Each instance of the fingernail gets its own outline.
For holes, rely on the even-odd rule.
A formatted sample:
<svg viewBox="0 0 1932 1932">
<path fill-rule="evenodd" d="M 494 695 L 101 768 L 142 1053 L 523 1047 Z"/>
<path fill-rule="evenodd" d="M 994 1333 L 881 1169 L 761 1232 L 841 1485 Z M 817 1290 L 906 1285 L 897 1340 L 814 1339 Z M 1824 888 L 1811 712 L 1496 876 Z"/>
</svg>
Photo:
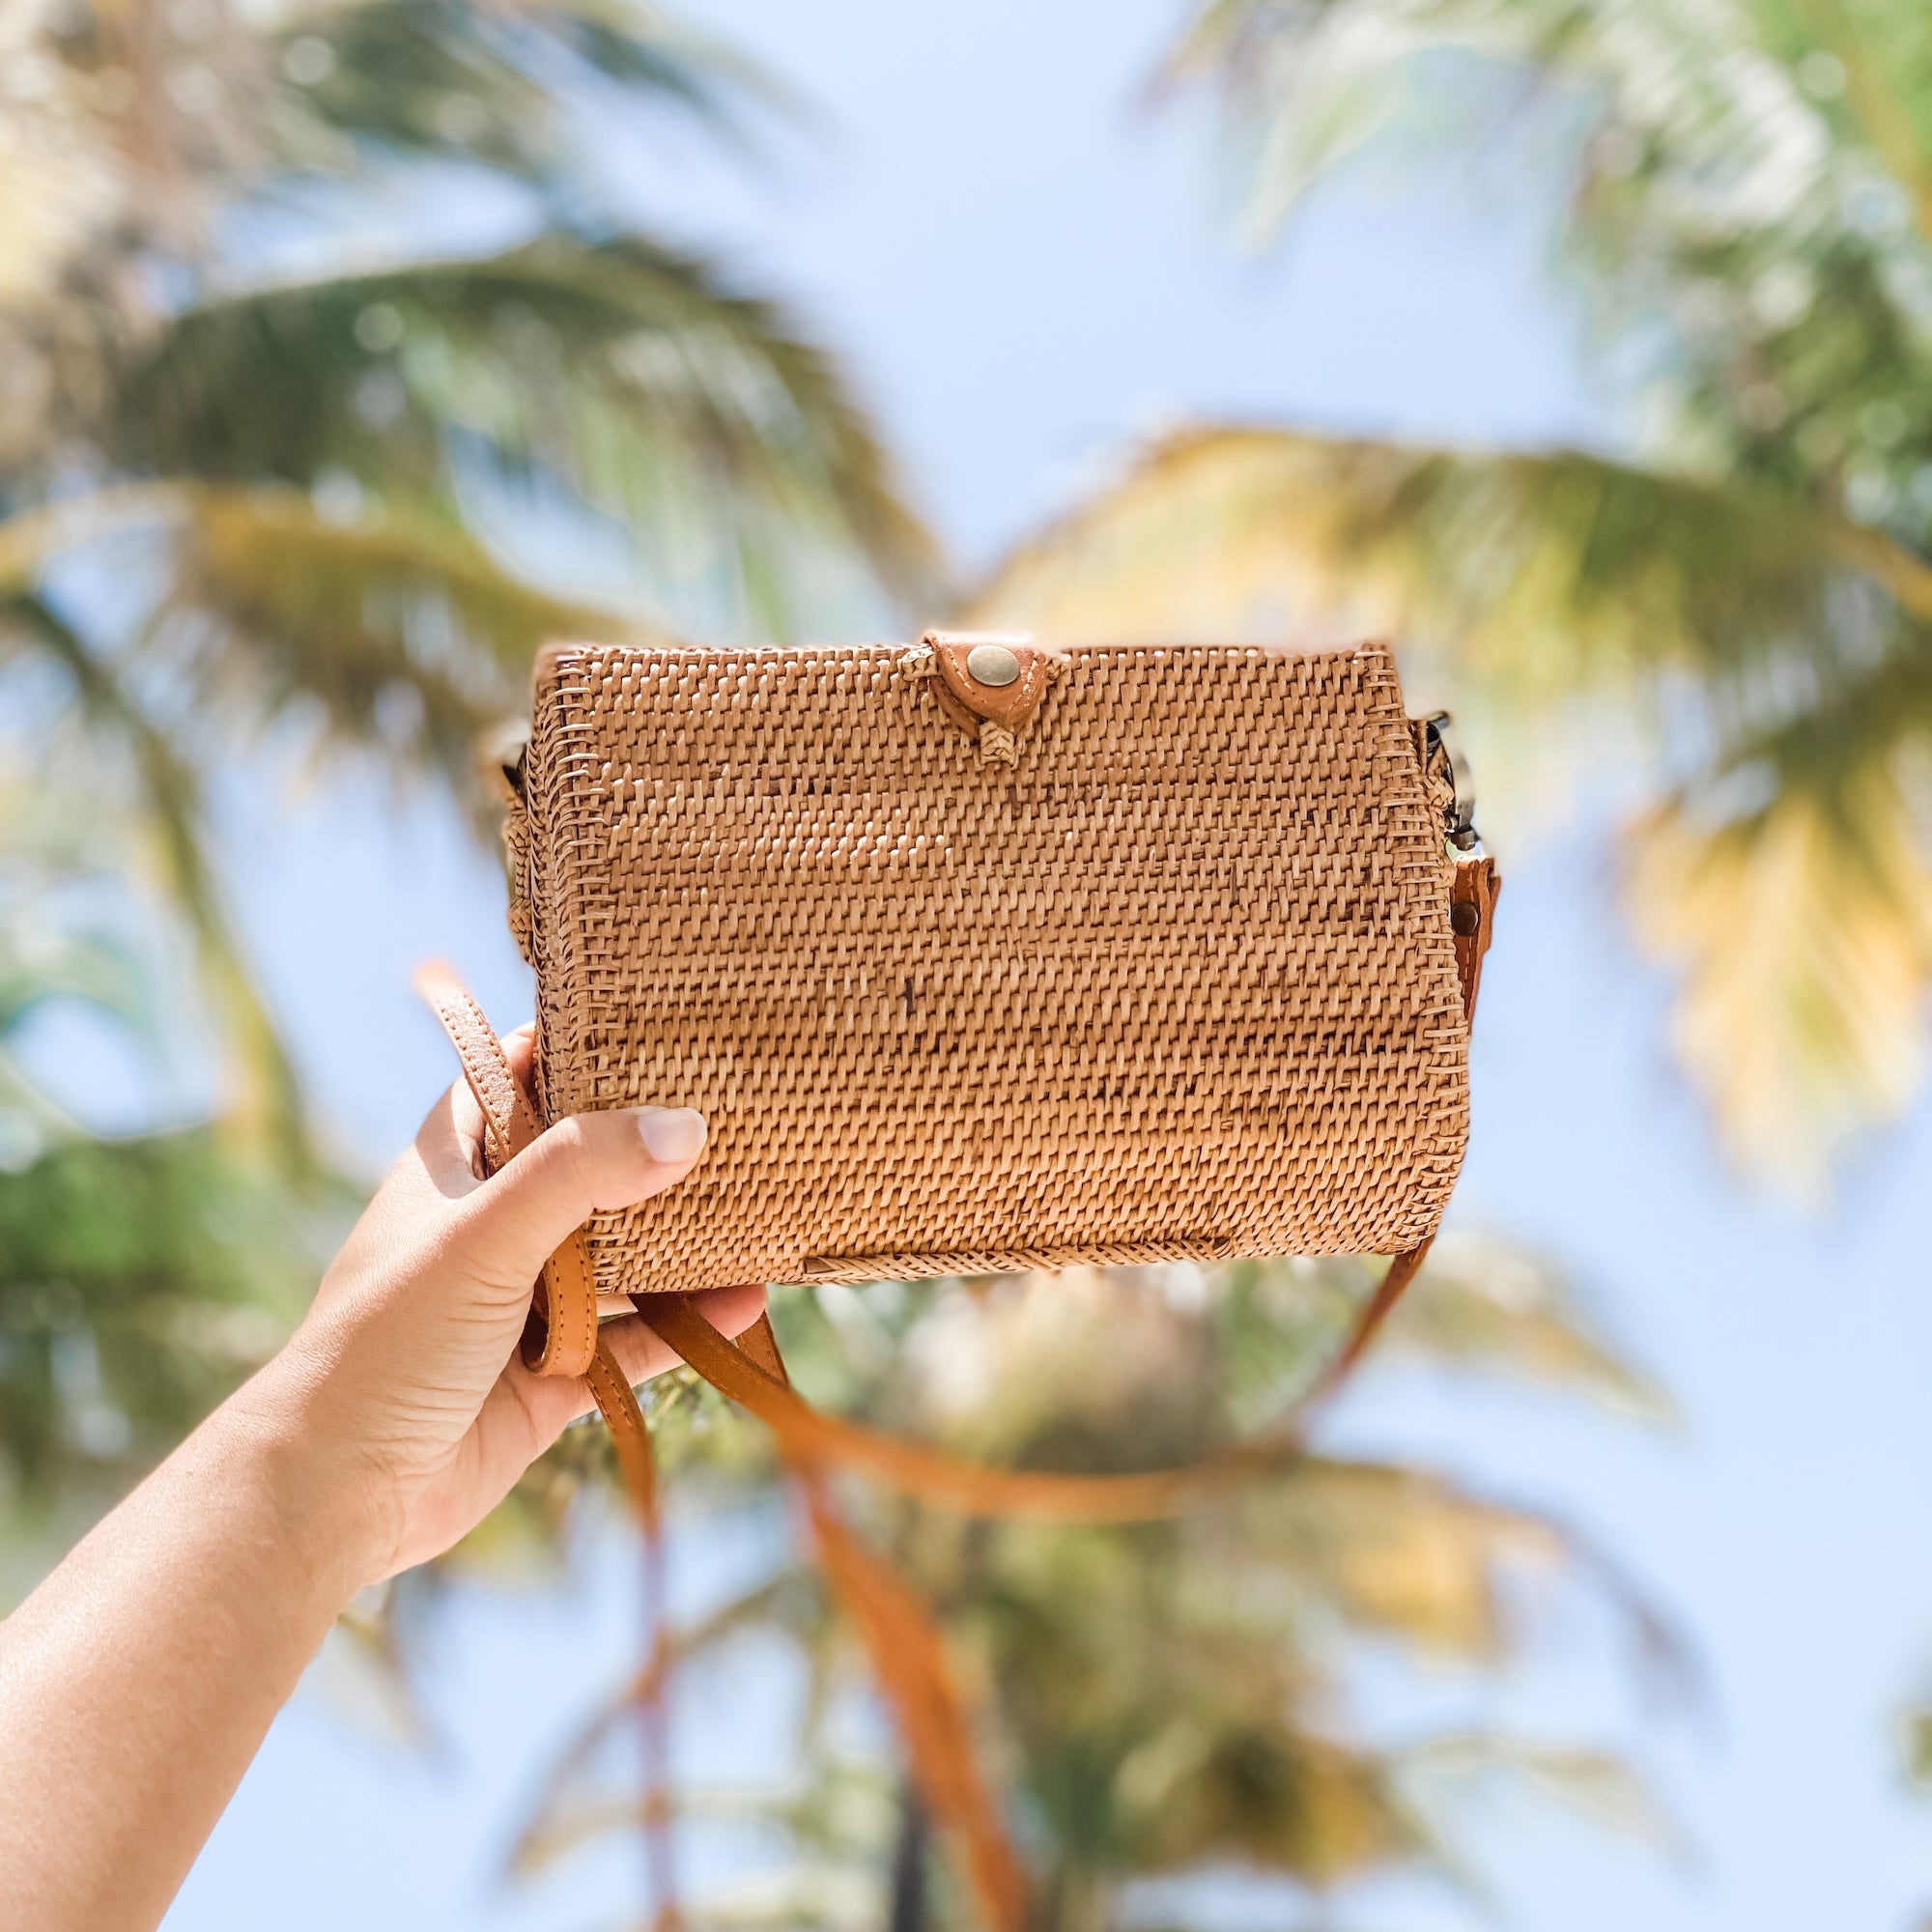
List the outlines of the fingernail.
<svg viewBox="0 0 1932 1932">
<path fill-rule="evenodd" d="M 638 1118 L 641 1140 L 652 1159 L 663 1164 L 679 1164 L 695 1159 L 704 1147 L 707 1136 L 706 1122 L 699 1113 L 692 1109 L 643 1109 Z"/>
</svg>

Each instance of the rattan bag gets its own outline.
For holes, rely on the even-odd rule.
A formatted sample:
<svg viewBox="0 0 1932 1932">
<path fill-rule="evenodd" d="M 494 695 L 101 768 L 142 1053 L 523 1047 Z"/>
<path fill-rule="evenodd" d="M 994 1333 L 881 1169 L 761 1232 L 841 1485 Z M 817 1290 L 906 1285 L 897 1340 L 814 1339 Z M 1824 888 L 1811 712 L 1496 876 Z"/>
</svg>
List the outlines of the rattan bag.
<svg viewBox="0 0 1932 1932">
<path fill-rule="evenodd" d="M 649 1102 L 699 1108 L 713 1135 L 699 1169 L 679 1188 L 588 1229 L 597 1290 L 627 1293 L 759 1281 L 864 1280 L 1119 1262 L 1408 1250 L 1435 1230 L 1462 1158 L 1467 1123 L 1465 962 L 1458 970 L 1456 800 L 1434 731 L 1406 718 L 1392 655 L 1380 644 L 1313 655 L 1252 647 L 1035 649 L 1022 641 L 932 636 L 917 645 L 753 651 L 554 645 L 543 655 L 509 828 L 515 930 L 538 976 L 540 1116 Z"/>
</svg>

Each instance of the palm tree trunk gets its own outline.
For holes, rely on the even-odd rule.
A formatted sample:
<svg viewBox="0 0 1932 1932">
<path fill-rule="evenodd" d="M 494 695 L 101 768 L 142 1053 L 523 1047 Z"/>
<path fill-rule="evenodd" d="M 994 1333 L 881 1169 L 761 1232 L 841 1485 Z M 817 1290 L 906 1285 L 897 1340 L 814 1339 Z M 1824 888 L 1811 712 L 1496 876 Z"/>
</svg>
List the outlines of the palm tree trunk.
<svg viewBox="0 0 1932 1932">
<path fill-rule="evenodd" d="M 1107 1932 L 1111 1918 L 1111 1889 L 1091 1871 L 1063 1863 L 1057 1866 L 1044 1891 L 1038 1919 L 1038 1932 Z"/>
<path fill-rule="evenodd" d="M 888 1932 L 927 1932 L 930 1921 L 926 1873 L 926 1853 L 930 1831 L 929 1821 L 923 1805 L 910 1779 L 902 1783 L 899 1804 L 899 1826 L 894 1854 Z"/>
</svg>

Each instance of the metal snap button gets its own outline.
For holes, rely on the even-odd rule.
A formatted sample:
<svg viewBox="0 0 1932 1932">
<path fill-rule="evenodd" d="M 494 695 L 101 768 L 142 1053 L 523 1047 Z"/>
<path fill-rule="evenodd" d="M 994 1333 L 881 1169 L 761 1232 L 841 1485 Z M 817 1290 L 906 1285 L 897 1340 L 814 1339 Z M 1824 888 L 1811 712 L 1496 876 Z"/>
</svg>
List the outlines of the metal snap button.
<svg viewBox="0 0 1932 1932">
<path fill-rule="evenodd" d="M 966 672 L 978 683 L 993 688 L 1009 686 L 1019 680 L 1021 673 L 1020 660 L 1013 650 L 1002 644 L 984 643 L 973 647 L 966 659 Z"/>
</svg>

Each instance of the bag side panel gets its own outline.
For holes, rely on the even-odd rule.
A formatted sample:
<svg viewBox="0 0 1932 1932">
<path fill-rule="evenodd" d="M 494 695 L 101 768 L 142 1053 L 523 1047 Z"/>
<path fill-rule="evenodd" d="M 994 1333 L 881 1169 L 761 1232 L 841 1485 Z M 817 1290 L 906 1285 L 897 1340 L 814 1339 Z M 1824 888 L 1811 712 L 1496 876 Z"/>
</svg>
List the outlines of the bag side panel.
<svg viewBox="0 0 1932 1932">
<path fill-rule="evenodd" d="M 586 1078 L 585 1037 L 587 1010 L 583 978 L 582 875 L 577 861 L 582 838 L 582 813 L 596 807 L 596 685 L 583 677 L 587 646 L 551 645 L 540 654 L 534 670 L 531 729 L 525 756 L 526 952 L 537 979 L 535 1090 L 539 1118 L 545 1126 L 571 1113 L 618 1103 L 598 1097 L 593 1070 Z"/>
</svg>

